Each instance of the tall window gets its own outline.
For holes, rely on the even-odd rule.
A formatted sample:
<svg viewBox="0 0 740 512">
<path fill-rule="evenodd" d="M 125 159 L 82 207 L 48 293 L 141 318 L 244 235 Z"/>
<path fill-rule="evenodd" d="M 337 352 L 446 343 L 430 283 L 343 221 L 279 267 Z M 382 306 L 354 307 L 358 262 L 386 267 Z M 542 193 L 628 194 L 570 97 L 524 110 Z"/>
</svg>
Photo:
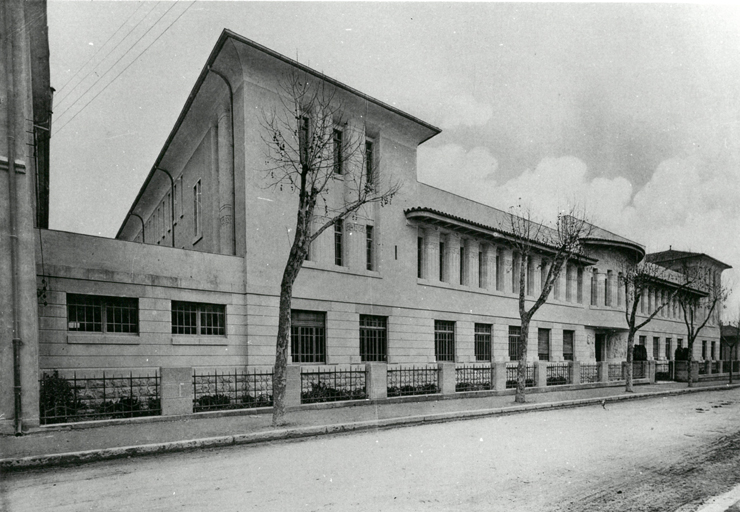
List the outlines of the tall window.
<svg viewBox="0 0 740 512">
<path fill-rule="evenodd" d="M 574 274 L 572 265 L 566 263 L 566 302 L 573 302 L 573 295 L 572 291 L 575 286 L 574 278 Z"/>
<path fill-rule="evenodd" d="M 292 361 L 295 363 L 326 363 L 326 356 L 325 317 L 325 312 L 306 311 L 298 310 L 291 310 L 291 343 Z"/>
<path fill-rule="evenodd" d="M 672 339 L 670 338 L 666 338 L 665 345 L 665 359 L 668 360 L 674 359 L 672 358 L 671 349 Z"/>
<path fill-rule="evenodd" d="M 172 224 L 175 220 L 171 218 L 172 216 L 172 194 L 168 192 L 166 200 L 164 203 L 164 207 L 166 212 L 165 218 L 166 216 L 166 227 L 167 233 L 171 231 Z"/>
<path fill-rule="evenodd" d="M 520 287 L 520 274 L 521 260 L 518 253 L 514 252 L 512 256 L 512 289 L 513 293 L 518 294 Z"/>
<path fill-rule="evenodd" d="M 485 288 L 487 280 L 487 264 L 484 253 L 483 251 L 478 251 L 478 288 Z"/>
<path fill-rule="evenodd" d="M 559 274 L 557 278 L 554 280 L 553 285 L 553 297 L 558 300 L 560 300 L 560 283 L 562 275 L 563 274 Z"/>
<path fill-rule="evenodd" d="M 343 220 L 340 219 L 334 222 L 334 243 L 335 261 L 335 265 L 339 266 L 343 266 L 344 262 L 343 253 Z"/>
<path fill-rule="evenodd" d="M 446 280 L 445 263 L 446 265 L 445 250 L 445 244 L 444 240 L 440 237 L 439 248 L 439 280 L 444 283 Z"/>
<path fill-rule="evenodd" d="M 713 341 L 711 343 L 711 348 L 710 359 L 715 360 L 716 358 L 716 343 L 717 342 Z"/>
<path fill-rule="evenodd" d="M 483 324 L 475 323 L 474 348 L 476 361 L 491 361 L 491 324 Z"/>
<path fill-rule="evenodd" d="M 620 307 L 622 306 L 622 291 L 624 287 L 624 278 L 622 273 L 621 272 L 618 274 L 617 283 L 617 306 Z"/>
<path fill-rule="evenodd" d="M 646 344 L 646 336 L 639 336 L 639 345 L 645 346 Z"/>
<path fill-rule="evenodd" d="M 367 224 L 366 229 L 366 268 L 371 271 L 374 270 L 374 231 L 373 226 Z"/>
<path fill-rule="evenodd" d="M 582 304 L 583 302 L 583 269 L 579 267 L 577 270 L 576 291 L 576 295 L 577 303 Z"/>
<path fill-rule="evenodd" d="M 299 128 L 298 139 L 299 145 L 299 158 L 301 163 L 308 163 L 309 147 L 309 134 L 310 120 L 308 115 L 301 115 L 299 119 Z"/>
<path fill-rule="evenodd" d="M 704 340 L 702 342 L 702 359 L 705 360 L 707 359 L 707 342 L 708 341 Z"/>
<path fill-rule="evenodd" d="M 182 218 L 183 216 L 184 196 L 182 180 L 183 180 L 182 175 L 176 182 L 176 188 L 177 192 L 175 195 L 176 197 L 175 212 L 177 219 Z"/>
<path fill-rule="evenodd" d="M 362 362 L 368 362 L 387 361 L 387 318 L 382 316 L 360 315 L 360 353 Z"/>
<path fill-rule="evenodd" d="M 496 248 L 496 291 L 503 291 L 504 287 L 504 257 L 502 248 Z"/>
<path fill-rule="evenodd" d="M 535 272 L 534 271 L 534 263 L 532 258 L 528 256 L 527 260 L 526 277 L 526 294 L 530 296 L 534 295 L 535 292 L 534 287 Z"/>
<path fill-rule="evenodd" d="M 574 361 L 574 331 L 570 330 L 563 330 L 563 359 L 567 361 Z"/>
<path fill-rule="evenodd" d="M 417 277 L 420 278 L 426 277 L 424 275 L 424 238 L 421 236 L 417 236 Z"/>
<path fill-rule="evenodd" d="M 612 306 L 612 286 L 613 272 L 608 269 L 607 274 L 605 281 L 605 293 L 604 302 L 605 306 Z"/>
<path fill-rule="evenodd" d="M 520 348 L 521 328 L 517 326 L 509 326 L 508 344 L 509 360 L 514 361 L 519 360 Z"/>
<path fill-rule="evenodd" d="M 367 139 L 365 143 L 365 154 L 366 178 L 367 184 L 371 185 L 375 184 L 374 151 L 374 143 L 371 139 Z"/>
<path fill-rule="evenodd" d="M 539 360 L 544 361 L 550 361 L 550 329 L 544 329 L 540 328 L 538 331 L 538 356 Z"/>
<path fill-rule="evenodd" d="M 467 285 L 467 275 L 466 254 L 465 247 L 461 246 L 459 250 L 459 255 L 460 259 L 459 266 L 459 281 L 461 285 Z"/>
<path fill-rule="evenodd" d="M 598 288 L 597 275 L 598 277 L 597 269 L 593 269 L 591 279 L 591 300 L 590 304 L 593 306 L 597 306 L 597 292 L 598 294 L 597 286 Z"/>
<path fill-rule="evenodd" d="M 201 194 L 201 180 L 198 180 L 194 186 L 193 191 L 193 210 L 194 214 L 193 221 L 194 231 L 194 235 L 196 238 L 202 236 L 202 217 Z"/>
<path fill-rule="evenodd" d="M 660 337 L 653 337 L 653 359 L 657 361 L 660 357 Z"/>
<path fill-rule="evenodd" d="M 450 321 L 435 320 L 435 356 L 437 361 L 455 361 L 455 340 L 454 331 L 455 323 Z"/>
<path fill-rule="evenodd" d="M 211 336 L 222 336 L 226 335 L 225 323 L 225 306 L 217 304 L 200 303 L 180 301 L 172 301 L 171 324 L 172 333 L 177 334 Z"/>
<path fill-rule="evenodd" d="M 121 333 L 134 334 L 139 333 L 138 298 L 119 297 L 73 294 L 67 294 L 67 314 L 68 330 L 78 332 Z"/>
<path fill-rule="evenodd" d="M 334 173 L 339 174 L 343 174 L 343 158 L 342 149 L 343 133 L 341 129 L 334 128 L 333 133 L 333 165 Z"/>
<path fill-rule="evenodd" d="M 548 261 L 543 259 L 540 263 L 540 290 L 541 290 L 545 289 L 548 272 L 548 265 L 549 265 Z"/>
</svg>

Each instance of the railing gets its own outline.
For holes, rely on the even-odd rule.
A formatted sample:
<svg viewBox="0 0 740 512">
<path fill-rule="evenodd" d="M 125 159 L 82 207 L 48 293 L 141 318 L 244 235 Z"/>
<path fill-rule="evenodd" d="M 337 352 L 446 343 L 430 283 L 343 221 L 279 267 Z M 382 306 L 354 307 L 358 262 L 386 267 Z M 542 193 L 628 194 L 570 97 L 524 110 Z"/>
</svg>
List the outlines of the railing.
<svg viewBox="0 0 740 512">
<path fill-rule="evenodd" d="M 546 382 L 547 386 L 561 385 L 570 384 L 571 380 L 571 369 L 570 364 L 566 362 L 567 363 L 547 363 L 547 377 Z"/>
<path fill-rule="evenodd" d="M 517 388 L 517 379 L 518 363 L 507 363 L 506 368 L 507 375 L 506 378 L 506 389 Z M 526 368 L 525 383 L 525 387 L 532 387 L 535 385 L 534 376 L 534 365 L 527 365 Z"/>
<path fill-rule="evenodd" d="M 214 373 L 201 373 L 193 372 L 193 412 L 201 412 L 205 411 L 269 407 L 273 406 L 272 387 L 273 372 L 269 370 L 265 371 L 218 371 L 214 369 Z"/>
<path fill-rule="evenodd" d="M 355 367 L 348 369 L 318 369 L 314 370 L 302 369 L 301 374 L 301 404 L 325 402 L 356 400 L 363 400 L 367 398 L 366 383 L 366 372 L 364 367 Z"/>
<path fill-rule="evenodd" d="M 419 367 L 414 366 L 410 367 L 389 368 L 387 371 L 387 396 L 391 397 L 417 395 L 434 394 L 440 392 L 439 381 L 439 369 L 436 367 Z"/>
<path fill-rule="evenodd" d="M 588 364 L 582 363 L 580 369 L 581 367 L 581 378 L 580 382 L 583 384 L 588 383 L 595 383 L 599 382 L 598 364 Z"/>
<path fill-rule="evenodd" d="M 656 372 L 655 374 L 656 380 L 661 380 L 666 381 L 671 380 L 670 371 L 670 363 L 667 361 L 662 361 L 660 362 L 656 362 Z"/>
<path fill-rule="evenodd" d="M 494 377 L 494 370 L 491 365 L 485 366 L 480 366 L 464 365 L 460 367 L 456 367 L 456 392 L 472 391 L 489 390 L 493 389 Z"/>
<path fill-rule="evenodd" d="M 77 377 L 76 371 L 71 378 L 59 376 L 58 370 L 51 372 L 42 372 L 39 397 L 40 421 L 41 425 L 96 420 L 161 415 L 160 384 L 160 377 L 155 371 L 153 375 L 134 376 L 133 371 L 127 376 L 112 376 L 103 372 L 101 376 L 85 377 Z"/>
<path fill-rule="evenodd" d="M 608 364 L 608 381 L 612 381 L 623 380 L 623 376 L 622 365 L 620 362 L 615 364 L 611 363 L 612 364 Z"/>
<path fill-rule="evenodd" d="M 632 371 L 632 379 L 643 379 L 647 377 L 647 367 L 648 361 L 633 361 L 632 366 L 633 364 Z"/>
<path fill-rule="evenodd" d="M 701 375 L 706 375 L 707 373 L 707 366 L 705 362 L 704 361 L 700 361 L 698 364 L 698 374 Z"/>
<path fill-rule="evenodd" d="M 720 369 L 719 368 L 720 364 L 719 361 L 712 361 L 711 364 L 711 371 L 713 374 L 716 373 L 720 373 Z"/>
</svg>

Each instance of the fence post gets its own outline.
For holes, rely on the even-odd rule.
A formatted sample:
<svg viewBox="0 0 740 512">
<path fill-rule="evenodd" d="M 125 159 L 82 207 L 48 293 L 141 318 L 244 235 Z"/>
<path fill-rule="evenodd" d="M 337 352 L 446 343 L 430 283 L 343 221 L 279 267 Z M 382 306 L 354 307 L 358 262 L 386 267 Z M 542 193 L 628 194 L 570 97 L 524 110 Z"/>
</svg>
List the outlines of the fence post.
<svg viewBox="0 0 740 512">
<path fill-rule="evenodd" d="M 534 361 L 535 375 L 535 387 L 547 387 L 547 369 L 548 361 Z"/>
<path fill-rule="evenodd" d="M 456 387 L 456 370 L 454 362 L 438 362 L 440 394 L 445 395 L 450 395 L 455 393 Z"/>
<path fill-rule="evenodd" d="M 160 368 L 161 409 L 163 416 L 188 414 L 192 414 L 193 410 L 193 370 L 189 367 L 181 368 Z"/>
<path fill-rule="evenodd" d="M 602 361 L 597 363 L 598 365 L 599 380 L 601 383 L 605 383 L 609 382 L 609 365 L 608 361 Z"/>
<path fill-rule="evenodd" d="M 301 403 L 301 366 L 297 365 L 288 365 L 286 369 L 286 381 L 285 404 L 286 407 L 298 407 Z"/>
<path fill-rule="evenodd" d="M 581 384 L 581 376 L 580 361 L 572 361 L 568 364 L 570 364 L 570 383 L 576 385 Z"/>
<path fill-rule="evenodd" d="M 497 391 L 502 391 L 506 389 L 506 381 L 507 375 L 506 362 L 502 361 L 499 361 L 492 363 L 494 367 L 494 378 L 493 389 Z"/>
<path fill-rule="evenodd" d="M 387 363 L 375 362 L 373 363 L 366 363 L 365 367 L 366 371 L 366 385 L 367 397 L 372 400 L 379 399 L 383 399 L 387 398 Z"/>
</svg>

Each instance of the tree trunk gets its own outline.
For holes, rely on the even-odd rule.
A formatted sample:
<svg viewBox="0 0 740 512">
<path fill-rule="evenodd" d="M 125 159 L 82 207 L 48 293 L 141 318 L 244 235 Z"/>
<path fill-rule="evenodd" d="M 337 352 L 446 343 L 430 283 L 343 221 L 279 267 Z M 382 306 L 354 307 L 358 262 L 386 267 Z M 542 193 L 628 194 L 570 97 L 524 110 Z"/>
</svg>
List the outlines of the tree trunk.
<svg viewBox="0 0 740 512">
<path fill-rule="evenodd" d="M 690 340 L 688 344 L 689 351 L 688 360 L 688 366 L 687 375 L 688 387 L 693 387 L 693 341 Z"/>
<path fill-rule="evenodd" d="M 529 328 L 529 317 L 521 318 L 521 332 L 519 342 L 519 357 L 517 371 L 517 382 L 515 399 L 515 403 L 526 403 L 525 391 L 526 387 L 527 359 L 528 332 Z"/>
<path fill-rule="evenodd" d="M 626 385 L 625 392 L 633 392 L 633 368 L 634 346 L 634 339 L 635 331 L 630 330 L 628 334 L 627 347 L 627 356 L 626 379 Z"/>
</svg>

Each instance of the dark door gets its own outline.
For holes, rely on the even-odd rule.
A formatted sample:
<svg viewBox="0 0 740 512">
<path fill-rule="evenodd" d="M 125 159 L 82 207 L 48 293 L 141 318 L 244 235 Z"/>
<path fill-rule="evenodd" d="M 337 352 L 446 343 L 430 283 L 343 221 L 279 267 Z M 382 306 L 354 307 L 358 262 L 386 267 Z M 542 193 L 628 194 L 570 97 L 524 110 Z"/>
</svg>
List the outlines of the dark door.
<svg viewBox="0 0 740 512">
<path fill-rule="evenodd" d="M 603 351 L 605 344 L 605 334 L 597 333 L 595 341 L 595 356 L 597 362 L 603 361 Z"/>
</svg>

